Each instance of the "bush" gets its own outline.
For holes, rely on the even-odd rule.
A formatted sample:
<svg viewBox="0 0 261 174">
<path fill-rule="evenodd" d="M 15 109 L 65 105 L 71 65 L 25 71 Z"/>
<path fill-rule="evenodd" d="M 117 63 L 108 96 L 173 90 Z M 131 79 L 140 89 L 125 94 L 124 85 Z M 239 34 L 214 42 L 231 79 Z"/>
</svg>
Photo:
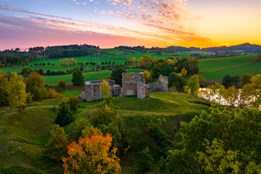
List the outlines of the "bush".
<svg viewBox="0 0 261 174">
<path fill-rule="evenodd" d="M 52 160 L 59 162 L 61 161 L 61 157 L 65 155 L 67 150 L 66 148 L 66 144 L 68 143 L 67 137 L 64 131 L 64 129 L 58 126 L 57 126 L 51 130 L 50 134 L 51 136 L 47 145 L 47 149 L 46 152 L 48 157 Z"/>
<path fill-rule="evenodd" d="M 122 73 L 124 73 L 127 71 L 124 69 L 119 67 L 113 70 L 112 71 L 111 76 L 111 80 L 115 80 L 115 83 L 121 85 L 122 85 Z"/>
<path fill-rule="evenodd" d="M 64 80 L 62 80 L 58 82 L 58 87 L 61 88 L 65 88 L 66 86 L 66 84 Z"/>
<path fill-rule="evenodd" d="M 150 155 L 150 151 L 148 147 L 145 148 L 145 149 L 140 152 L 140 157 L 138 159 L 138 167 L 140 172 L 145 172 L 149 171 L 149 170 L 154 164 L 154 160 L 151 154 Z"/>
<path fill-rule="evenodd" d="M 6 89 L 2 88 L 0 88 L 0 107 L 3 106 L 8 106 L 9 105 L 8 96 L 8 91 Z"/>
<path fill-rule="evenodd" d="M 60 107 L 58 111 L 57 116 L 55 120 L 55 123 L 61 126 L 64 126 L 72 122 L 74 119 L 73 115 L 69 108 L 69 105 L 64 102 L 62 102 L 59 107 Z"/>
<path fill-rule="evenodd" d="M 169 74 L 169 77 L 168 81 L 169 87 L 174 87 L 177 91 L 182 92 L 183 92 L 183 89 L 185 88 L 183 88 L 186 84 L 186 80 L 184 78 L 173 72 Z"/>
<path fill-rule="evenodd" d="M 51 88 L 47 88 L 47 98 L 59 98 L 63 97 L 63 95 L 55 90 L 56 89 Z"/>
<path fill-rule="evenodd" d="M 80 103 L 78 98 L 76 97 L 69 97 L 68 101 L 67 102 L 67 103 L 70 107 L 71 112 L 72 111 L 76 111 L 79 106 L 79 102 Z"/>
<path fill-rule="evenodd" d="M 83 85 L 84 81 L 84 77 L 81 71 L 76 70 L 76 71 L 73 72 L 72 81 L 73 85 L 79 86 Z"/>
</svg>

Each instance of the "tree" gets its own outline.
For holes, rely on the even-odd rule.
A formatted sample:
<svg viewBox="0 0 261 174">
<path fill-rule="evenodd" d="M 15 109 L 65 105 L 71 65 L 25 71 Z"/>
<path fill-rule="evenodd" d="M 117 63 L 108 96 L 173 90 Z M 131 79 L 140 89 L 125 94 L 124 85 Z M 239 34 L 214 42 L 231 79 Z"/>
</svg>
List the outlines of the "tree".
<svg viewBox="0 0 261 174">
<path fill-rule="evenodd" d="M 7 77 L 5 77 L 5 75 L 0 72 L 0 107 L 3 106 L 7 106 L 9 104 L 8 99 L 9 83 Z"/>
<path fill-rule="evenodd" d="M 27 77 L 31 72 L 32 74 L 32 70 L 30 68 L 26 67 L 24 68 L 23 68 L 20 74 L 25 77 Z"/>
<path fill-rule="evenodd" d="M 186 77 L 187 76 L 187 72 L 186 68 L 182 68 L 181 73 L 182 77 Z"/>
<path fill-rule="evenodd" d="M 160 74 L 165 75 L 163 76 L 167 76 L 172 72 L 173 68 L 173 64 L 170 63 L 170 64 L 165 60 L 157 60 L 159 61 L 155 61 L 153 64 L 152 69 L 152 74 L 153 78 L 158 78 Z"/>
<path fill-rule="evenodd" d="M 149 147 L 146 147 L 145 149 L 140 152 L 140 157 L 138 159 L 138 165 L 139 171 L 144 173 L 148 171 L 154 164 L 154 160 L 150 152 L 150 151 Z"/>
<path fill-rule="evenodd" d="M 149 56 L 144 56 L 138 60 L 139 66 L 142 68 L 149 70 L 151 69 L 153 64 L 156 60 L 153 58 Z"/>
<path fill-rule="evenodd" d="M 8 98 L 10 109 L 14 108 L 12 107 L 17 107 L 22 110 L 27 104 L 27 100 L 26 85 L 22 76 L 17 74 L 18 73 L 12 73 L 10 79 L 10 86 L 8 89 Z"/>
<path fill-rule="evenodd" d="M 75 112 L 79 106 L 80 102 L 78 98 L 76 97 L 71 96 L 71 97 L 68 98 L 67 102 L 68 106 L 69 104 L 70 110 Z"/>
<path fill-rule="evenodd" d="M 73 58 L 68 59 L 70 58 L 64 58 L 60 60 L 60 65 L 63 66 L 75 66 L 77 63 L 77 61 Z"/>
<path fill-rule="evenodd" d="M 135 67 L 137 63 L 137 59 L 135 58 L 130 58 L 129 61 L 131 66 Z"/>
<path fill-rule="evenodd" d="M 182 92 L 184 88 L 184 87 L 186 84 L 186 82 L 184 78 L 173 72 L 169 74 L 168 83 L 170 87 L 174 87 L 177 91 Z"/>
<path fill-rule="evenodd" d="M 116 110 L 112 106 L 105 103 L 102 107 L 95 111 L 91 116 L 90 121 L 93 126 L 98 128 L 104 133 L 111 133 L 113 137 L 113 145 L 119 147 L 117 148 L 121 148 L 123 145 L 122 139 L 125 131 L 121 117 L 120 118 Z"/>
<path fill-rule="evenodd" d="M 168 173 L 215 173 L 213 172 L 205 172 L 207 165 L 214 165 L 214 169 L 219 168 L 224 169 L 224 173 L 233 173 L 231 170 L 237 171 L 238 166 L 240 173 L 246 173 L 248 167 L 252 162 L 251 166 L 255 168 L 252 164 L 260 164 L 260 157 L 261 155 L 259 142 L 260 138 L 261 127 L 259 126 L 261 119 L 260 117 L 261 111 L 256 109 L 229 109 L 220 106 L 216 107 L 211 106 L 210 111 L 204 111 L 195 117 L 188 123 L 183 121 L 179 130 L 174 139 L 175 143 L 168 156 L 167 165 L 169 169 Z M 200 158 L 203 160 L 199 160 L 199 151 L 205 155 Z M 206 140 L 211 143 L 207 144 L 206 145 Z M 222 171 L 218 171 L 218 173 L 222 173 Z"/>
<path fill-rule="evenodd" d="M 47 97 L 47 93 L 45 85 L 46 85 L 45 80 L 41 75 L 36 72 L 32 72 L 28 77 L 26 80 L 26 91 L 31 93 L 33 98 L 33 100 L 40 100 Z"/>
<path fill-rule="evenodd" d="M 111 97 L 110 84 L 107 82 L 109 81 L 103 80 L 100 86 L 100 90 L 102 94 L 103 99 L 104 98 L 108 98 Z"/>
<path fill-rule="evenodd" d="M 72 85 L 79 86 L 83 85 L 84 81 L 84 77 L 81 71 L 77 70 L 73 72 L 72 82 L 74 84 Z"/>
<path fill-rule="evenodd" d="M 115 80 L 115 83 L 121 85 L 122 87 L 122 73 L 125 73 L 126 71 L 126 70 L 120 67 L 117 68 L 112 70 L 111 75 L 111 80 Z"/>
<path fill-rule="evenodd" d="M 174 69 L 176 73 L 182 72 L 181 71 L 184 67 L 187 71 L 187 75 L 191 76 L 192 75 L 198 74 L 199 72 L 199 65 L 198 67 L 199 62 L 193 57 L 189 57 L 189 58 L 178 59 L 178 60 L 175 65 L 176 68 Z"/>
<path fill-rule="evenodd" d="M 74 141 L 67 146 L 68 152 L 68 157 L 63 157 L 62 159 L 63 161 L 64 173 L 69 174 L 79 173 L 83 174 L 87 174 L 92 173 L 92 174 L 107 173 L 116 173 L 114 174 L 120 173 L 121 169 L 119 162 L 121 160 L 116 156 L 117 148 L 113 147 L 111 151 L 110 149 L 112 144 L 112 138 L 110 134 L 106 134 L 104 135 L 100 133 L 94 133 L 93 135 L 84 137 L 85 138 L 80 138 L 78 142 Z"/>
<path fill-rule="evenodd" d="M 241 78 L 238 76 L 232 76 L 232 77 L 229 75 L 227 75 L 223 77 L 222 81 L 222 85 L 227 88 L 231 86 L 235 86 L 238 90 L 241 86 Z"/>
<path fill-rule="evenodd" d="M 59 105 L 59 109 L 55 119 L 55 123 L 61 126 L 64 126 L 72 122 L 74 118 L 72 112 L 70 110 L 69 105 L 64 102 L 63 102 Z"/>
<path fill-rule="evenodd" d="M 145 82 L 149 82 L 152 81 L 152 77 L 150 72 L 145 70 L 142 74 L 143 78 L 144 80 L 145 78 Z"/>
<path fill-rule="evenodd" d="M 47 149 L 46 152 L 48 157 L 52 160 L 59 162 L 63 159 L 61 159 L 66 153 L 66 145 L 68 142 L 67 137 L 65 133 L 63 128 L 62 128 L 57 125 L 51 130 L 50 135 L 51 136 L 50 138 L 47 145 Z"/>
<path fill-rule="evenodd" d="M 193 75 L 188 81 L 188 89 L 189 89 L 188 93 L 192 95 L 196 95 L 200 87 L 199 83 L 199 79 L 197 75 Z"/>
<path fill-rule="evenodd" d="M 221 103 L 221 99 L 224 93 L 225 89 L 226 88 L 222 85 L 218 83 L 214 84 L 212 84 L 207 87 L 209 90 L 210 88 L 210 99 L 211 97 L 214 102 L 217 97 L 219 101 L 217 102 Z"/>
<path fill-rule="evenodd" d="M 235 103 L 239 96 L 239 93 L 237 89 L 233 86 L 229 87 L 229 88 L 224 90 L 223 96 L 226 101 L 227 101 L 230 106 L 235 106 Z"/>
<path fill-rule="evenodd" d="M 65 88 L 66 86 L 66 82 L 64 80 L 60 80 L 58 83 L 58 87 L 61 88 Z"/>
<path fill-rule="evenodd" d="M 245 84 L 242 89 L 241 98 L 243 101 L 243 103 L 248 103 L 248 105 L 251 105 L 257 108 L 259 108 L 261 104 L 261 74 L 257 74 L 257 75 L 252 77 L 251 79 L 251 83 Z"/>
<path fill-rule="evenodd" d="M 220 140 L 214 139 L 211 144 L 208 140 L 205 140 L 205 145 L 204 145 L 206 149 L 205 152 L 197 151 L 197 155 L 196 159 L 201 165 L 206 173 L 221 173 L 221 174 L 229 172 L 230 173 L 239 173 L 240 169 L 239 168 L 240 164 L 238 160 L 237 161 L 238 153 L 238 152 L 230 150 L 225 150 L 224 147 L 224 143 Z"/>
<path fill-rule="evenodd" d="M 253 77 L 252 74 L 248 73 L 246 73 L 241 77 L 242 85 L 243 86 L 248 83 L 251 83 L 251 78 Z"/>
</svg>

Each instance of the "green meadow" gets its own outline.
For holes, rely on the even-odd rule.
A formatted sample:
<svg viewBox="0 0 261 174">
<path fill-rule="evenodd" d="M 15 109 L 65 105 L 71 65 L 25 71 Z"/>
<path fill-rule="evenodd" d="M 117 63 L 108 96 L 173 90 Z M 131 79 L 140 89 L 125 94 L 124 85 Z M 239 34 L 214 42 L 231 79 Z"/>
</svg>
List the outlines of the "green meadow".
<svg viewBox="0 0 261 174">
<path fill-rule="evenodd" d="M 56 86 L 57 84 L 60 80 L 64 80 L 67 84 L 71 84 L 72 82 L 71 83 L 72 78 L 72 74 L 68 74 L 64 75 L 48 76 L 44 76 L 45 79 L 47 84 L 51 86 Z M 110 76 L 111 72 L 112 71 L 106 70 L 103 71 L 89 72 L 83 73 L 85 82 L 86 81 L 95 80 L 99 80 L 104 78 Z M 125 71 L 130 72 L 140 72 L 143 70 L 134 68 L 135 69 L 128 69 Z"/>
<path fill-rule="evenodd" d="M 261 72 L 261 62 L 259 61 L 260 62 L 255 61 L 257 55 L 253 54 L 251 55 L 245 55 L 232 57 L 216 58 L 207 59 L 203 59 L 199 61 L 200 63 L 199 65 L 200 71 L 204 76 L 207 80 L 220 80 L 226 75 L 234 76 L 238 75 L 242 75 L 246 73 L 250 73 L 254 75 L 256 74 L 260 74 Z"/>
</svg>

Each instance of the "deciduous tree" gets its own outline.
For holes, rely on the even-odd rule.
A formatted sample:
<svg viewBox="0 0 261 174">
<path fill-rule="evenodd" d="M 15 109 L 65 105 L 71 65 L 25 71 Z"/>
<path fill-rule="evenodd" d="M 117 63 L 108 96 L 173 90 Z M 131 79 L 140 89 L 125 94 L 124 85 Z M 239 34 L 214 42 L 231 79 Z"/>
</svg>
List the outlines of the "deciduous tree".
<svg viewBox="0 0 261 174">
<path fill-rule="evenodd" d="M 68 98 L 67 103 L 70 107 L 71 112 L 72 111 L 76 111 L 79 106 L 80 102 L 78 98 L 76 97 L 71 96 L 71 97 Z"/>
<path fill-rule="evenodd" d="M 205 141 L 205 145 L 204 145 L 206 149 L 205 152 L 199 151 L 196 152 L 197 156 L 196 158 L 197 160 L 201 165 L 206 173 L 218 173 L 223 174 L 228 172 L 229 170 L 229 173 L 239 173 L 240 169 L 240 164 L 238 160 L 237 161 L 238 153 L 238 152 L 230 150 L 225 150 L 224 147 L 224 143 L 220 140 L 214 139 L 211 143 L 207 140 Z"/>
<path fill-rule="evenodd" d="M 26 91 L 31 93 L 33 100 L 40 100 L 47 97 L 47 90 L 45 86 L 46 85 L 45 80 L 41 75 L 36 72 L 32 72 L 28 77 L 26 80 Z"/>
<path fill-rule="evenodd" d="M 151 69 L 153 64 L 156 60 L 153 58 L 149 56 L 144 56 L 138 60 L 139 66 L 142 68 L 147 69 Z"/>
<path fill-rule="evenodd" d="M 72 77 L 72 81 L 73 85 L 78 86 L 79 86 L 83 85 L 84 81 L 84 77 L 81 71 L 77 70 L 75 72 L 74 70 Z"/>
<path fill-rule="evenodd" d="M 60 80 L 58 83 L 58 87 L 64 89 L 66 86 L 66 82 L 64 80 Z"/>
<path fill-rule="evenodd" d="M 182 77 L 186 77 L 187 76 L 187 72 L 186 68 L 182 68 L 181 73 Z"/>
<path fill-rule="evenodd" d="M 111 75 L 111 80 L 115 80 L 115 83 L 121 85 L 122 85 L 122 73 L 125 73 L 126 71 L 126 70 L 120 67 L 116 67 L 118 68 L 112 70 Z"/>
<path fill-rule="evenodd" d="M 172 72 L 169 76 L 168 81 L 169 86 L 175 88 L 175 90 L 180 91 L 178 92 L 182 92 L 184 88 L 184 87 L 186 84 L 186 82 L 184 78 L 180 76 L 176 73 Z"/>
<path fill-rule="evenodd" d="M 150 72 L 145 70 L 142 75 L 145 80 L 145 82 L 150 82 L 152 79 L 152 77 Z"/>
<path fill-rule="evenodd" d="M 53 160 L 58 162 L 62 160 L 62 156 L 65 156 L 67 151 L 66 146 L 68 142 L 67 137 L 65 133 L 63 128 L 62 128 L 57 125 L 51 130 L 50 134 L 50 138 L 47 145 L 47 149 L 46 152 L 48 157 Z"/>
<path fill-rule="evenodd" d="M 102 94 L 102 96 L 103 98 L 107 98 L 111 97 L 110 85 L 108 81 L 104 80 L 103 80 L 100 86 L 100 90 Z"/>
<path fill-rule="evenodd" d="M 5 77 L 5 75 L 0 72 L 0 107 L 3 106 L 7 106 L 9 102 L 8 101 L 8 93 L 10 85 L 9 84 L 7 77 Z"/>
<path fill-rule="evenodd" d="M 199 79 L 197 75 L 195 75 L 191 77 L 188 81 L 188 89 L 189 89 L 188 93 L 192 95 L 196 95 L 200 87 L 199 83 Z"/>
<path fill-rule="evenodd" d="M 120 173 L 121 169 L 119 162 L 121 160 L 116 156 L 117 148 L 110 150 L 112 143 L 112 138 L 110 134 L 104 135 L 100 133 L 95 133 L 90 136 L 87 136 L 83 138 L 80 138 L 78 142 L 74 141 L 67 146 L 68 150 L 68 156 L 62 158 L 63 162 L 64 172 L 66 174 L 76 174 L 74 173 L 88 174 L 93 173 L 91 174 L 110 173 L 116 173 L 114 174 Z"/>
<path fill-rule="evenodd" d="M 239 96 L 239 93 L 237 89 L 233 86 L 232 86 L 227 89 L 225 89 L 223 95 L 224 99 L 226 99 L 226 100 L 230 106 L 235 106 L 235 103 Z"/>
<path fill-rule="evenodd" d="M 26 85 L 22 76 L 17 74 L 18 73 L 12 73 L 10 79 L 10 86 L 8 89 L 8 98 L 10 109 L 17 107 L 22 110 L 27 104 L 27 100 Z"/>
</svg>

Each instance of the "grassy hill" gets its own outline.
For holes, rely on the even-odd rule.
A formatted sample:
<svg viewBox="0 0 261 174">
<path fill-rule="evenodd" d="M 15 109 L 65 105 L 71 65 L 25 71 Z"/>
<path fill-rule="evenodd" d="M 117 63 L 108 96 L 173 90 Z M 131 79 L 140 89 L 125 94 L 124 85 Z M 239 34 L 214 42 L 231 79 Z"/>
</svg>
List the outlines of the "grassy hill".
<svg viewBox="0 0 261 174">
<path fill-rule="evenodd" d="M 226 75 L 236 76 L 237 75 L 242 75 L 246 73 L 250 73 L 254 75 L 256 74 L 260 74 L 261 72 L 261 62 L 255 62 L 256 56 L 257 55 L 253 54 L 251 55 L 246 55 L 231 57 L 218 58 L 204 59 L 200 60 L 200 65 L 199 63 L 200 71 L 203 74 L 207 80 L 220 80 Z"/>
<path fill-rule="evenodd" d="M 35 102 L 22 113 L 18 111 L 8 111 L 4 108 L 0 108 L 0 171 L 6 172 L 29 173 L 62 173 L 61 164 L 52 163 L 43 157 L 45 146 L 49 137 L 49 132 L 54 124 L 55 113 L 51 109 L 52 107 L 65 99 L 45 100 L 39 102 Z M 131 143 L 130 149 L 126 156 L 122 157 L 121 163 L 123 167 L 123 173 L 133 173 L 137 161 L 130 160 L 139 154 L 137 151 L 148 146 L 156 151 L 159 147 L 144 130 L 144 125 L 146 122 L 146 118 L 155 117 L 166 119 L 169 127 L 173 129 L 175 120 L 189 120 L 194 116 L 196 112 L 207 109 L 208 107 L 204 101 L 185 94 L 170 92 L 164 93 L 152 93 L 147 99 L 138 99 L 135 97 L 117 97 L 113 99 L 113 103 L 119 114 L 124 120 L 126 131 L 126 135 Z M 97 101 L 89 103 L 83 102 L 82 101 L 80 109 L 76 112 L 76 119 L 86 117 L 98 107 L 102 101 Z M 70 124 L 66 129 L 70 132 Z"/>
</svg>

